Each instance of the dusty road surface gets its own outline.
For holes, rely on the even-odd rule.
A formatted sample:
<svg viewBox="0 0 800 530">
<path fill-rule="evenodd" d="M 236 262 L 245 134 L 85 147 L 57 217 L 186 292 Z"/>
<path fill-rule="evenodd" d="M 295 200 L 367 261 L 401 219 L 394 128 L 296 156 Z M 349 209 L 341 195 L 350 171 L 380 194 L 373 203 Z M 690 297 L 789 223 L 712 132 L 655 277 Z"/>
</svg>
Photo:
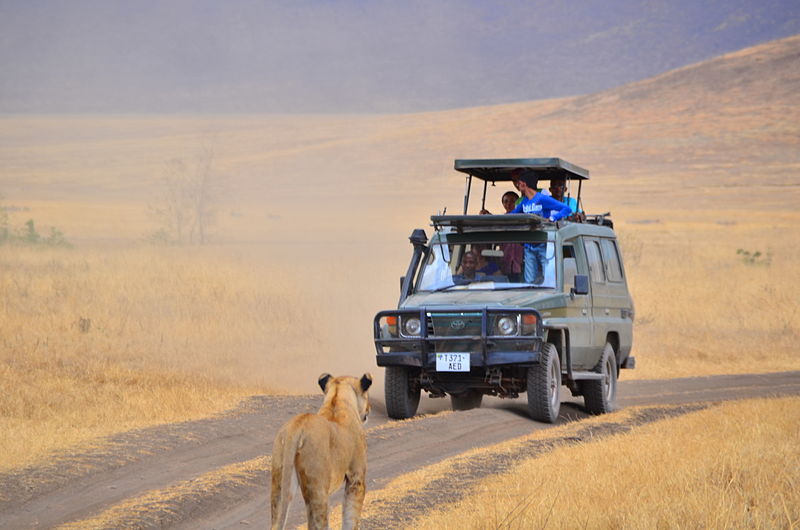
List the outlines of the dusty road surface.
<svg viewBox="0 0 800 530">
<path fill-rule="evenodd" d="M 96 450 L 64 454 L 45 465 L 0 475 L 0 528 L 46 528 L 71 523 L 81 526 L 116 526 L 194 528 L 268 527 L 268 461 L 273 437 L 282 423 L 297 413 L 317 410 L 322 396 L 283 397 L 257 396 L 236 410 L 214 418 L 130 432 L 109 439 Z M 408 422 L 389 422 L 379 396 L 373 396 L 373 412 L 367 426 L 369 450 L 368 490 L 379 489 L 396 476 L 476 447 L 488 445 L 550 427 L 528 419 L 524 397 L 516 400 L 486 399 L 482 409 L 448 414 L 431 414 Z M 763 396 L 800 394 L 800 372 L 783 372 L 774 374 L 719 376 L 653 381 L 619 382 L 619 406 L 683 405 L 679 407 L 653 408 L 634 416 L 626 423 L 591 427 L 584 435 L 598 437 L 638 425 L 704 407 L 718 401 Z M 385 512 L 364 521 L 364 528 L 402 526 L 403 519 L 425 511 L 437 497 L 432 495 L 402 500 L 402 509 L 384 508 Z M 474 480 L 505 469 L 510 462 L 490 459 L 472 468 L 463 480 Z M 563 404 L 559 423 L 579 421 L 587 416 L 578 400 Z M 448 409 L 449 401 L 422 398 L 421 413 Z M 305 522 L 301 500 L 295 500 L 291 521 L 295 525 Z M 548 447 L 530 446 L 525 454 L 548 451 Z"/>
</svg>

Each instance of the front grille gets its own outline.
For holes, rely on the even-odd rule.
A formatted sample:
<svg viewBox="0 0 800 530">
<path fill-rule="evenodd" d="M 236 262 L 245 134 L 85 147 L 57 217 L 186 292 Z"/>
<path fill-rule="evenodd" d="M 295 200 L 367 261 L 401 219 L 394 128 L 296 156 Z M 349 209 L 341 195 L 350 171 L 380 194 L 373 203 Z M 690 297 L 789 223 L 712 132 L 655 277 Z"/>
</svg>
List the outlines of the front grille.
<svg viewBox="0 0 800 530">
<path fill-rule="evenodd" d="M 438 314 L 434 313 L 429 315 L 430 320 L 434 336 L 456 336 L 475 335 L 480 336 L 481 332 L 481 313 L 456 313 Z"/>
<path fill-rule="evenodd" d="M 481 336 L 482 313 L 429 313 L 429 326 L 428 333 L 430 337 L 436 337 Z M 473 340 L 455 340 L 457 341 L 435 342 L 434 351 L 439 352 L 468 351 L 479 351 L 479 343 Z"/>
</svg>

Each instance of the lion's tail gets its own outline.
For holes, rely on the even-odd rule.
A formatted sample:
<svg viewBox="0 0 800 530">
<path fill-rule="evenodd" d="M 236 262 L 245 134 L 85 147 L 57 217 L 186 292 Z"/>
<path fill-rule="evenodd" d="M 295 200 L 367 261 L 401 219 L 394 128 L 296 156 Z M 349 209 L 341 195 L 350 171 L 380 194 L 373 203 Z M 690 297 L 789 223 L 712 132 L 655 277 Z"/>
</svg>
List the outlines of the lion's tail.
<svg viewBox="0 0 800 530">
<path fill-rule="evenodd" d="M 300 428 L 292 434 L 287 434 L 287 439 L 283 440 L 283 449 L 281 457 L 280 481 L 276 481 L 274 475 L 276 471 L 275 462 L 273 462 L 272 501 L 272 530 L 281 530 L 285 528 L 289 513 L 289 506 L 298 486 L 298 482 L 294 463 L 298 449 L 302 443 L 303 432 Z"/>
</svg>

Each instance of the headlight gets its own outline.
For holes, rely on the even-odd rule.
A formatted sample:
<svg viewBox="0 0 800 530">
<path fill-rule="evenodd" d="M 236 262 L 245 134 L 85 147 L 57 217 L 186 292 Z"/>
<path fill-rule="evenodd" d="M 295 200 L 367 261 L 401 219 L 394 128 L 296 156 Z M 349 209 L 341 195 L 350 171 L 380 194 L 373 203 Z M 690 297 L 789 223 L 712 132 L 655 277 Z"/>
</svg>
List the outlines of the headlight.
<svg viewBox="0 0 800 530">
<path fill-rule="evenodd" d="M 506 336 L 515 335 L 517 332 L 517 322 L 515 318 L 507 316 L 505 316 L 498 319 L 496 327 L 499 334 Z"/>
<path fill-rule="evenodd" d="M 403 330 L 405 335 L 412 336 L 419 336 L 421 329 L 421 324 L 419 318 L 410 318 L 404 319 L 403 326 Z"/>
</svg>

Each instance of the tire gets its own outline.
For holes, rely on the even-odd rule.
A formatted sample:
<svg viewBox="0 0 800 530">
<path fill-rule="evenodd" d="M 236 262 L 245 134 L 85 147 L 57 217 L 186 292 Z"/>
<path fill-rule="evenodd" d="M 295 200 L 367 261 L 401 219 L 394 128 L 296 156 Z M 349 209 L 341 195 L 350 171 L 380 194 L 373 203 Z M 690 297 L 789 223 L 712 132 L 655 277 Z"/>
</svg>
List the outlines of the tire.
<svg viewBox="0 0 800 530">
<path fill-rule="evenodd" d="M 388 366 L 385 371 L 385 399 L 388 417 L 395 419 L 405 419 L 413 417 L 416 413 L 419 404 L 421 392 L 419 386 L 413 379 L 414 373 L 411 368 L 404 366 Z"/>
<path fill-rule="evenodd" d="M 465 392 L 457 394 L 451 394 L 451 406 L 453 411 L 463 411 L 478 408 L 481 406 L 483 394 L 475 390 L 469 390 Z"/>
<path fill-rule="evenodd" d="M 554 345 L 546 342 L 542 349 L 539 363 L 527 369 L 527 393 L 529 413 L 534 420 L 549 423 L 555 422 L 558 417 L 560 406 L 561 370 L 558 353 Z"/>
<path fill-rule="evenodd" d="M 598 415 L 610 412 L 616 409 L 617 379 L 617 368 L 615 352 L 612 345 L 606 342 L 600 362 L 595 370 L 603 374 L 603 380 L 590 380 L 582 381 L 580 385 L 586 408 L 592 414 Z"/>
</svg>

